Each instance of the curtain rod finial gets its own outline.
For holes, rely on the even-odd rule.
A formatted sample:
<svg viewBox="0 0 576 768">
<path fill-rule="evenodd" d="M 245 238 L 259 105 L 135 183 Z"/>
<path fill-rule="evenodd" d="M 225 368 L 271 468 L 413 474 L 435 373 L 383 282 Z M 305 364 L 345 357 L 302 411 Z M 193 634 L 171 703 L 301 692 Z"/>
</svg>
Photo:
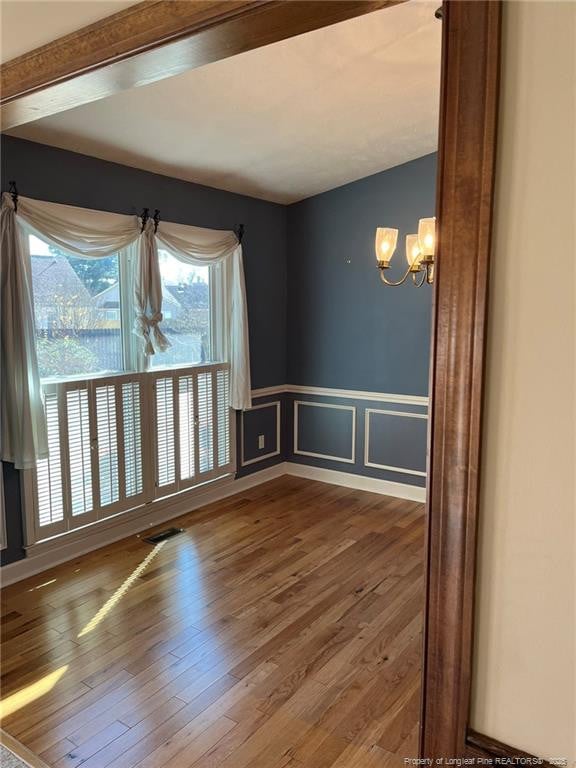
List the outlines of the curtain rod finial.
<svg viewBox="0 0 576 768">
<path fill-rule="evenodd" d="M 14 207 L 15 212 L 17 212 L 18 200 L 18 193 L 17 186 L 15 181 L 9 181 L 9 193 L 11 196 L 13 201 Z"/>
</svg>

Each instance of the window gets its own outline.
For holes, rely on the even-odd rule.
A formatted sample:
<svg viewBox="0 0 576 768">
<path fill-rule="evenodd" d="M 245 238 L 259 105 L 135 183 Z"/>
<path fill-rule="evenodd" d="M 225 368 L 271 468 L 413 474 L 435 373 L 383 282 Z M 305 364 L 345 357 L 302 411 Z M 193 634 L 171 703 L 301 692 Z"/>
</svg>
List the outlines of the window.
<svg viewBox="0 0 576 768">
<path fill-rule="evenodd" d="M 32 235 L 29 239 L 39 372 L 41 378 L 59 378 L 122 371 L 124 367 L 120 297 L 121 286 L 119 257 L 115 255 L 104 259 L 87 259 L 70 256 Z"/>
<path fill-rule="evenodd" d="M 127 253 L 100 259 L 86 259 L 66 254 L 31 234 L 29 238 L 39 371 L 42 379 L 65 379 L 85 375 L 89 376 L 137 369 L 136 342 L 131 330 L 134 320 Z M 163 331 L 171 345 L 166 351 L 157 353 L 147 361 L 150 368 L 168 368 L 185 365 L 203 364 L 224 358 L 219 340 L 223 338 L 223 319 L 216 314 L 222 290 L 219 267 L 194 266 L 181 262 L 169 252 L 160 249 L 159 258 L 163 297 Z"/>
<path fill-rule="evenodd" d="M 129 249 L 104 259 L 84 259 L 68 255 L 31 234 L 29 241 L 39 364 L 44 393 L 50 458 L 39 461 L 33 476 L 34 538 L 36 542 L 150 503 L 230 473 L 235 468 L 229 404 L 229 364 L 212 362 L 225 334 L 216 307 L 222 306 L 222 274 L 218 267 L 198 267 L 185 264 L 166 251 L 159 253 L 163 295 L 163 331 L 172 345 L 165 353 L 157 353 L 146 362 L 137 356 L 138 341 L 132 332 L 135 314 L 132 301 L 132 253 Z"/>
<path fill-rule="evenodd" d="M 163 293 L 163 321 L 162 330 L 172 345 L 166 351 L 155 355 L 151 361 L 151 367 L 204 363 L 217 357 L 211 353 L 215 346 L 212 339 L 211 304 L 211 271 L 210 267 L 188 265 L 181 262 L 167 251 L 159 250 L 159 261 Z"/>
</svg>

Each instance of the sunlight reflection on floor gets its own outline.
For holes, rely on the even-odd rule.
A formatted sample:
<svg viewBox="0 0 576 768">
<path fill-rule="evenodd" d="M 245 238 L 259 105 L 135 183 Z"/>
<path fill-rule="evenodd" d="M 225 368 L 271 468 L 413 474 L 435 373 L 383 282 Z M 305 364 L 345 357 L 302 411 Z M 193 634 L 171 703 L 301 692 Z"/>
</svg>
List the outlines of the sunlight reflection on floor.
<svg viewBox="0 0 576 768">
<path fill-rule="evenodd" d="M 128 590 L 132 584 L 142 573 L 156 556 L 162 547 L 167 542 L 163 541 L 158 543 L 145 559 L 132 573 L 106 602 L 89 622 L 85 626 L 76 637 L 81 638 L 94 629 L 105 617 L 113 608 Z"/>
<path fill-rule="evenodd" d="M 65 665 L 30 685 L 7 697 L 0 702 L 0 720 L 24 707 L 48 693 L 54 687 L 67 671 L 69 665 Z"/>
<path fill-rule="evenodd" d="M 3 699 L 0 703 L 0 719 L 4 718 L 35 701 L 51 691 L 65 674 L 70 665 L 65 665 L 30 685 Z M 167 542 L 163 541 L 157 544 L 148 555 L 106 602 L 88 623 L 84 627 L 77 636 L 79 639 L 93 630 L 106 616 L 120 600 L 134 582 L 143 572 L 157 555 L 162 547 Z M 38 586 L 35 590 L 48 585 L 55 581 L 54 579 Z"/>
</svg>

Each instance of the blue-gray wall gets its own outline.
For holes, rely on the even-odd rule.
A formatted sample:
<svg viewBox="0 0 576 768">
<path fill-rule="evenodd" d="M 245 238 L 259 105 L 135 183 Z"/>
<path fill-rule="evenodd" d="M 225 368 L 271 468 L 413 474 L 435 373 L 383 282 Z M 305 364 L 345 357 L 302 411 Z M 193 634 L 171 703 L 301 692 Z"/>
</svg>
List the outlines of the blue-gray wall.
<svg viewBox="0 0 576 768">
<path fill-rule="evenodd" d="M 435 197 L 436 155 L 432 154 L 289 206 L 288 211 L 288 384 L 416 395 L 427 395 L 430 333 L 431 289 L 426 286 L 416 290 L 411 282 L 395 288 L 383 286 L 378 276 L 374 251 L 374 237 L 377 226 L 390 226 L 400 229 L 392 279 L 406 269 L 404 243 L 406 235 L 417 231 L 418 219 L 434 215 Z"/>
<path fill-rule="evenodd" d="M 243 245 L 249 321 L 252 383 L 254 387 L 267 387 L 286 382 L 287 359 L 286 334 L 287 285 L 286 231 L 287 211 L 285 206 L 182 181 L 36 143 L 5 136 L 1 136 L 2 190 L 8 189 L 8 180 L 16 179 L 21 195 L 44 200 L 120 213 L 140 213 L 144 207 L 160 209 L 162 218 L 174 222 L 218 229 L 231 229 L 241 223 L 245 225 Z M 8 548 L 1 553 L 1 563 L 5 564 L 23 557 L 18 488 L 18 476 L 9 464 L 4 470 L 8 540 Z"/>
<path fill-rule="evenodd" d="M 16 179 L 21 195 L 44 200 L 126 214 L 140 214 L 143 208 L 159 208 L 164 220 L 216 229 L 232 229 L 242 222 L 246 226 L 243 244 L 249 319 L 252 380 L 253 387 L 267 387 L 285 382 L 287 365 L 286 334 L 286 239 L 287 212 L 284 206 L 187 182 L 32 142 L 4 136 L 2 140 L 2 190 L 7 189 L 9 180 Z"/>
<path fill-rule="evenodd" d="M 411 284 L 392 289 L 381 285 L 375 265 L 373 234 L 377 226 L 394 226 L 400 229 L 399 246 L 395 261 L 404 264 L 403 242 L 405 235 L 416 230 L 418 218 L 434 214 L 436 155 L 430 155 L 287 207 L 190 183 L 15 138 L 2 137 L 2 189 L 14 178 L 23 196 L 122 213 L 140 213 L 143 207 L 160 207 L 164 220 L 227 230 L 242 222 L 246 227 L 244 242 L 253 388 L 264 388 L 287 384 L 406 395 L 427 395 L 431 290 L 427 286 L 416 290 Z M 426 413 L 425 407 L 365 400 L 357 396 L 337 397 L 287 392 L 255 399 L 254 405 L 267 405 L 239 415 L 237 437 L 239 475 L 249 474 L 285 460 L 421 486 L 426 481 L 421 475 L 400 472 L 401 468 L 421 472 L 425 461 L 426 420 L 394 413 Z M 23 557 L 18 475 L 10 465 L 4 465 L 8 546 L 2 553 L 2 565 Z M 380 466 L 365 466 L 366 419 L 371 423 L 368 463 Z M 338 408 L 315 408 L 312 403 L 345 406 Z M 298 441 L 294 440 L 294 418 L 298 413 Z M 277 428 L 277 401 L 280 405 L 280 433 Z M 340 460 L 349 457 L 354 442 L 354 462 Z M 258 448 L 258 435 L 264 435 L 264 448 Z M 296 408 L 296 400 L 312 404 Z M 351 407 L 356 415 L 352 428 Z"/>
<path fill-rule="evenodd" d="M 406 269 L 404 243 L 406 235 L 417 231 L 418 219 L 434 215 L 435 201 L 436 154 L 432 154 L 288 206 L 288 376 L 287 385 L 352 391 L 348 397 L 288 392 L 282 395 L 281 442 L 284 450 L 278 459 L 418 486 L 425 485 L 427 414 L 425 405 L 365 400 L 359 393 L 374 392 L 422 397 L 427 395 L 430 339 L 431 289 L 427 285 L 417 289 L 410 282 L 398 288 L 384 287 L 379 279 L 374 252 L 374 236 L 377 226 L 394 226 L 400 229 L 392 280 Z M 244 413 L 243 443 L 238 448 L 251 457 L 267 457 L 277 438 L 270 407 Z M 272 457 L 240 467 L 241 474 L 251 473 L 276 462 Z M 258 434 L 264 434 L 265 449 L 257 449 Z M 255 401 L 257 405 L 280 399 L 276 396 Z"/>
</svg>

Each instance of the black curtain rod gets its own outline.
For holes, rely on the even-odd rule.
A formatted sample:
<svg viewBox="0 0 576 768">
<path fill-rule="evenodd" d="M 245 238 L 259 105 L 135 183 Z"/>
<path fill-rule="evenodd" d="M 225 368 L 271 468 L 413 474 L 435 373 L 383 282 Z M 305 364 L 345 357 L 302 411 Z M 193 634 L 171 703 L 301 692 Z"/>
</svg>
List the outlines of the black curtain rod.
<svg viewBox="0 0 576 768">
<path fill-rule="evenodd" d="M 150 217 L 149 208 L 144 208 L 141 215 L 142 224 L 141 227 L 141 232 L 144 232 L 147 222 L 151 218 L 154 223 L 154 231 L 156 234 L 160 220 L 160 210 L 156 208 L 152 217 Z"/>
<path fill-rule="evenodd" d="M 15 211 L 17 212 L 18 198 L 18 193 L 17 186 L 15 181 L 9 181 L 9 187 L 8 192 L 11 196 L 14 204 Z M 144 232 L 147 222 L 150 217 L 149 208 L 143 208 L 141 216 L 142 223 L 141 228 L 141 232 Z M 160 210 L 156 208 L 152 217 L 154 224 L 154 232 L 157 232 L 160 219 Z M 244 225 L 240 224 L 235 230 L 239 243 L 241 243 L 244 235 Z"/>
</svg>

